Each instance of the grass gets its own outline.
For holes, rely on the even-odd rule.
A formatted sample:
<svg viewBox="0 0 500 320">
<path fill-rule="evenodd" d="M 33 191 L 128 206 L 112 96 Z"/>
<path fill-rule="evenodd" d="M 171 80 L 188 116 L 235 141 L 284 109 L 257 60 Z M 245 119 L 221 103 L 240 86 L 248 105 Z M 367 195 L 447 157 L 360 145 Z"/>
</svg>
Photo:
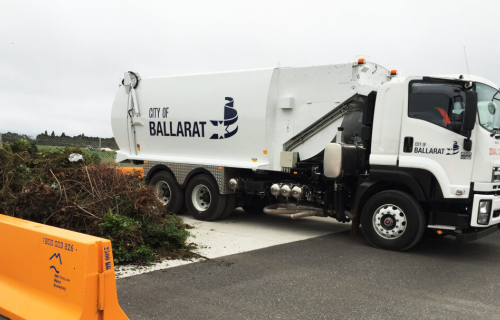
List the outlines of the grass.
<svg viewBox="0 0 500 320">
<path fill-rule="evenodd" d="M 86 147 L 74 147 L 81 151 L 86 153 L 92 156 L 96 156 L 100 158 L 101 162 L 106 164 L 110 164 L 114 165 L 115 163 L 115 151 L 118 151 L 118 149 L 113 150 L 112 152 L 102 151 L 101 152 L 97 151 L 87 151 Z M 37 145 L 38 150 L 41 152 L 56 151 L 61 152 L 65 150 L 66 146 L 53 146 Z"/>
</svg>

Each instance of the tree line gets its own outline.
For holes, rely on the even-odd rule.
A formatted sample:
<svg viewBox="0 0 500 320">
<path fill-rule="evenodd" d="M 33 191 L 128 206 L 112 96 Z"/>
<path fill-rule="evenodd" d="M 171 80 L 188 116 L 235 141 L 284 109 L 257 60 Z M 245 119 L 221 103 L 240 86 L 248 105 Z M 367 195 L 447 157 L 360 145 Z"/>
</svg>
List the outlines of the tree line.
<svg viewBox="0 0 500 320">
<path fill-rule="evenodd" d="M 6 133 L 2 133 L 2 141 L 7 142 L 15 142 L 21 139 L 25 139 L 38 145 L 47 146 L 65 146 L 86 147 L 90 146 L 93 148 L 99 147 L 99 137 L 85 136 L 85 134 L 81 134 L 76 136 L 67 136 L 64 132 L 57 136 L 53 130 L 50 136 L 46 130 L 44 133 L 39 134 L 34 138 L 27 135 L 8 132 Z M 101 147 L 104 148 L 119 149 L 114 138 L 101 138 Z"/>
</svg>

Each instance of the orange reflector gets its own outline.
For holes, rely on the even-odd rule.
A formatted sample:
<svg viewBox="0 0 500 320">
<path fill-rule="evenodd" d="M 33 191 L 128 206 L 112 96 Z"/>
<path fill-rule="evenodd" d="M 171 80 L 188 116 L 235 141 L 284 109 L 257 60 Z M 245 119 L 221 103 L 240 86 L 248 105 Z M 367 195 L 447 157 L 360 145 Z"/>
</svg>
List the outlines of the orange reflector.
<svg viewBox="0 0 500 320">
<path fill-rule="evenodd" d="M 390 74 L 391 76 L 399 74 L 397 73 L 399 72 L 395 69 L 394 69 L 390 71 Z"/>
<path fill-rule="evenodd" d="M 263 154 L 266 155 L 267 155 L 267 150 L 263 150 Z"/>
<path fill-rule="evenodd" d="M 443 234 L 443 231 L 439 230 L 436 232 L 440 235 Z"/>
<path fill-rule="evenodd" d="M 222 167 L 219 166 L 218 169 L 221 170 L 222 170 Z"/>
<path fill-rule="evenodd" d="M 149 161 L 144 161 L 145 164 L 149 163 L 147 162 Z"/>
<path fill-rule="evenodd" d="M 366 63 L 366 59 L 364 58 L 359 58 L 358 60 L 358 64 L 365 64 Z"/>
</svg>

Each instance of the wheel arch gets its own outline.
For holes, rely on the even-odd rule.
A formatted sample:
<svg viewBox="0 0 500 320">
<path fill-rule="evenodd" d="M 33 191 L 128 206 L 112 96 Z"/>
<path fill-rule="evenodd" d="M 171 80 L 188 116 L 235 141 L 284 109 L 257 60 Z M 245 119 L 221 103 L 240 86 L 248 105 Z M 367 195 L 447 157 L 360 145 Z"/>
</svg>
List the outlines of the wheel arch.
<svg viewBox="0 0 500 320">
<path fill-rule="evenodd" d="M 388 166 L 374 165 L 370 167 L 369 176 L 357 187 L 352 208 L 353 222 L 351 228 L 351 235 L 357 235 L 360 226 L 362 210 L 364 206 L 371 197 L 380 192 L 391 190 L 395 190 L 404 192 L 415 198 L 420 204 L 427 219 L 429 219 L 430 199 L 439 199 L 444 197 L 441 188 L 434 175 L 430 172 L 424 169 L 408 168 L 403 168 L 395 166 Z"/>
<path fill-rule="evenodd" d="M 361 209 L 368 199 L 375 194 L 387 190 L 398 190 L 411 194 L 419 203 L 428 203 L 430 198 L 443 198 L 443 194 L 440 186 L 435 176 L 427 170 L 411 168 L 404 168 L 393 166 L 385 166 L 375 165 L 370 168 L 369 177 L 358 186 L 355 198 L 354 207 L 355 207 L 354 214 L 356 216 L 360 215 Z"/>
<path fill-rule="evenodd" d="M 395 190 L 405 192 L 412 196 L 421 204 L 427 219 L 429 219 L 429 208 L 430 199 L 439 199 L 444 197 L 440 186 L 434 175 L 430 172 L 424 169 L 406 168 L 402 168 L 394 166 L 385 166 L 375 165 L 371 166 L 369 175 L 357 188 L 354 200 L 352 213 L 353 215 L 352 234 L 357 234 L 361 218 L 362 209 L 366 203 L 371 197 L 380 192 L 390 190 Z"/>
<path fill-rule="evenodd" d="M 363 207 L 370 198 L 376 194 L 384 191 L 391 190 L 395 190 L 405 192 L 411 195 L 421 202 L 415 195 L 412 189 L 408 186 L 404 184 L 391 182 L 387 181 L 378 181 L 367 179 L 358 187 L 355 199 L 354 206 L 354 216 L 360 216 Z"/>
<path fill-rule="evenodd" d="M 148 182 L 148 184 L 156 173 L 165 171 L 166 172 L 170 173 L 174 178 L 177 183 L 179 183 L 178 182 L 177 178 L 171 169 L 167 166 L 163 164 L 157 164 L 149 170 L 146 176 L 146 182 Z"/>
</svg>

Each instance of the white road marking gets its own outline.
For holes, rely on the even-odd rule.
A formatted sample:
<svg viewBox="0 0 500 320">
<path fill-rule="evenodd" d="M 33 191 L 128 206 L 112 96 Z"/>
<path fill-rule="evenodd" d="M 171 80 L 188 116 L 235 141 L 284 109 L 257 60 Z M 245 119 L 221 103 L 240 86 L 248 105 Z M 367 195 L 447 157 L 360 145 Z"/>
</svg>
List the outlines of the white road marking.
<svg viewBox="0 0 500 320">
<path fill-rule="evenodd" d="M 197 244 L 198 248 L 195 252 L 209 259 L 260 249 L 277 245 L 308 239 L 328 234 L 349 230 L 350 224 L 337 223 L 333 218 L 310 217 L 294 220 L 287 216 L 279 215 L 252 215 L 244 213 L 241 209 L 236 209 L 229 219 L 211 222 L 207 222 L 196 220 L 186 215 L 181 216 L 186 223 L 195 228 L 190 230 L 192 236 L 188 238 L 188 242 Z M 199 260 L 186 261 L 182 260 L 167 260 L 145 267 L 131 266 L 131 265 L 115 267 L 116 278 L 121 278 L 191 263 Z"/>
</svg>

